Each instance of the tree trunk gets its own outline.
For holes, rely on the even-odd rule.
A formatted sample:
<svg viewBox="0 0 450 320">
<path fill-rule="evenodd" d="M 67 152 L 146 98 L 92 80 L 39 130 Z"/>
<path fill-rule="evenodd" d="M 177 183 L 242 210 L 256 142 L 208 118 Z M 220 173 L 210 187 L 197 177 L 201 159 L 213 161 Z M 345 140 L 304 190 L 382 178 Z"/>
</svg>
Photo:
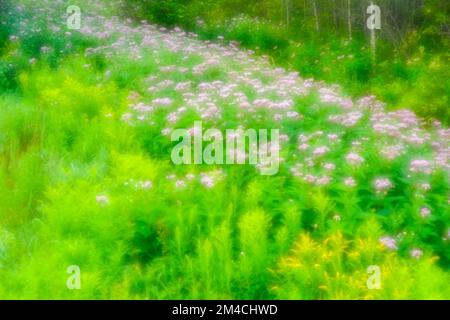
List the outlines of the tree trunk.
<svg viewBox="0 0 450 320">
<path fill-rule="evenodd" d="M 333 9 L 333 16 L 335 32 L 337 33 L 338 29 L 337 21 L 336 4 L 336 0 L 334 0 L 332 1 Z"/>
<path fill-rule="evenodd" d="M 317 7 L 316 0 L 313 0 L 313 8 L 315 20 L 315 24 L 316 30 L 318 33 L 320 30 L 319 18 L 318 13 Z"/>
<path fill-rule="evenodd" d="M 291 0 L 285 0 L 286 2 L 286 23 L 289 28 L 291 17 L 290 17 L 291 15 L 290 14 Z"/>
<path fill-rule="evenodd" d="M 289 27 L 291 18 L 291 14 L 290 10 L 291 4 L 291 0 L 283 0 L 281 1 L 282 5 L 282 10 L 283 8 L 285 12 L 286 22 L 286 26 Z"/>
<path fill-rule="evenodd" d="M 351 12 L 351 0 L 348 0 L 347 3 L 347 20 L 348 28 L 349 40 L 352 40 L 352 29 Z"/>
</svg>

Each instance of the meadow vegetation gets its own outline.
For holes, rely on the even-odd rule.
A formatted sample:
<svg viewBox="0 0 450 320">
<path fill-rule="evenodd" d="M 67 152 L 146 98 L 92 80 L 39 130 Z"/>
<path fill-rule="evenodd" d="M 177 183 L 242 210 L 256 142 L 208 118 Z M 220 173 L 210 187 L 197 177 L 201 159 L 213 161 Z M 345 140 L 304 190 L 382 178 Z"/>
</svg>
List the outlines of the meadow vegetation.
<svg viewBox="0 0 450 320">
<path fill-rule="evenodd" d="M 277 64 L 299 71 L 302 76 L 325 81 L 329 84 L 338 84 L 349 94 L 356 97 L 371 94 L 388 103 L 389 108 L 409 108 L 425 118 L 438 118 L 448 124 L 450 120 L 450 94 L 449 65 L 450 31 L 449 26 L 450 2 L 435 0 L 418 1 L 386 0 L 371 1 L 367 0 L 332 0 L 328 1 L 308 0 L 304 1 L 290 0 L 249 0 L 245 1 L 229 0 L 169 0 L 160 2 L 151 0 L 125 0 L 120 2 L 126 15 L 149 20 L 170 27 L 179 26 L 196 33 L 203 39 L 218 41 L 238 41 L 240 45 L 270 57 Z M 375 62 L 372 56 L 370 45 L 370 33 L 366 26 L 366 9 L 372 2 L 381 7 L 381 29 L 377 31 L 377 49 Z"/>
<path fill-rule="evenodd" d="M 450 131 L 448 127 L 448 64 L 443 61 L 449 52 L 427 52 L 409 65 L 399 54 L 395 60 L 380 56 L 376 75 L 371 72 L 370 57 L 357 37 L 351 42 L 301 40 L 302 33 L 294 35 L 295 20 L 287 27 L 251 17 L 228 19 L 244 1 L 188 1 L 139 2 L 146 5 L 143 18 L 122 9 L 125 4 L 132 10 L 131 2 L 81 1 L 83 27 L 79 30 L 66 29 L 68 1 L 23 0 L 2 2 L 0 33 L 0 299 L 450 299 L 450 216 L 449 203 Z M 279 129 L 281 163 L 278 175 L 265 176 L 253 165 L 174 165 L 169 156 L 174 145 L 169 134 L 176 128 L 190 128 L 200 119 L 206 128 L 230 129 L 241 128 Z M 68 266 L 81 267 L 81 289 L 67 288 Z M 211 8 L 209 20 L 200 29 L 196 9 L 207 5 L 223 7 L 223 16 Z M 380 289 L 367 288 L 368 267 L 377 265 L 381 269 Z M 366 92 L 393 98 L 386 104 L 371 95 L 357 96 Z M 409 109 L 398 109 L 404 103 L 427 118 L 421 118 Z M 251 52 L 244 47 L 272 55 L 272 59 Z M 155 24 L 164 23 L 182 28 L 167 29 Z M 242 46 L 217 39 L 219 35 L 230 41 L 239 41 Z M 125 20 L 124 12 L 135 19 Z M 335 86 L 320 80 L 341 84 Z M 335 62 L 343 54 L 342 63 Z"/>
</svg>

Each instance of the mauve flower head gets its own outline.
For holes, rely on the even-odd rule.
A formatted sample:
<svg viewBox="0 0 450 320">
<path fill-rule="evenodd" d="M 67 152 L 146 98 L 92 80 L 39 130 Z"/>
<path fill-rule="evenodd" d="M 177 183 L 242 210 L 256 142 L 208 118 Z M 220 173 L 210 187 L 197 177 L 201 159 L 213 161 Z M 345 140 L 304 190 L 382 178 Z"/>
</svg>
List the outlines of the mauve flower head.
<svg viewBox="0 0 450 320">
<path fill-rule="evenodd" d="M 379 239 L 380 243 L 386 248 L 390 250 L 396 250 L 398 249 L 397 242 L 394 238 L 387 236 L 385 236 Z"/>
<path fill-rule="evenodd" d="M 346 157 L 347 162 L 352 165 L 358 165 L 365 161 L 363 157 L 362 157 L 358 154 L 354 152 L 350 152 Z"/>
<path fill-rule="evenodd" d="M 195 175 L 191 173 L 188 173 L 186 176 L 187 179 L 189 180 L 193 180 L 195 177 Z"/>
<path fill-rule="evenodd" d="M 420 210 L 420 215 L 424 218 L 426 218 L 430 216 L 431 214 L 431 210 L 427 207 L 422 207 Z"/>
<path fill-rule="evenodd" d="M 340 137 L 336 134 L 328 134 L 327 136 L 329 140 L 334 141 L 338 140 L 339 138 Z"/>
<path fill-rule="evenodd" d="M 151 181 L 147 180 L 145 181 L 143 181 L 139 182 L 139 187 L 145 190 L 152 188 L 153 185 Z"/>
<path fill-rule="evenodd" d="M 420 259 L 423 255 L 423 251 L 417 248 L 416 248 L 412 250 L 411 251 L 411 257 L 412 257 L 416 259 Z"/>
<path fill-rule="evenodd" d="M 412 160 L 410 164 L 410 171 L 414 173 L 418 173 L 431 174 L 432 172 L 432 166 L 431 162 L 427 160 L 417 159 L 416 160 Z"/>
<path fill-rule="evenodd" d="M 275 114 L 274 116 L 274 120 L 277 121 L 278 121 L 282 120 L 283 116 L 280 114 Z"/>
<path fill-rule="evenodd" d="M 299 145 L 298 149 L 301 150 L 307 150 L 309 147 L 310 146 L 306 143 L 302 143 L 304 144 Z"/>
<path fill-rule="evenodd" d="M 331 181 L 332 179 L 328 176 L 320 176 L 322 177 L 318 177 L 315 182 L 317 184 L 315 185 L 323 186 L 328 185 Z"/>
<path fill-rule="evenodd" d="M 309 183 L 313 183 L 315 182 L 317 178 L 314 176 L 310 174 L 308 174 L 304 176 L 304 181 Z"/>
<path fill-rule="evenodd" d="M 396 145 L 392 145 L 384 147 L 380 150 L 380 154 L 385 158 L 389 160 L 392 160 L 398 157 L 404 153 L 404 146 L 400 144 Z"/>
<path fill-rule="evenodd" d="M 288 111 L 286 115 L 289 118 L 299 118 L 300 116 L 298 112 L 294 111 Z"/>
<path fill-rule="evenodd" d="M 177 180 L 175 183 L 175 187 L 178 188 L 182 188 L 186 186 L 186 185 L 185 181 L 181 180 Z"/>
<path fill-rule="evenodd" d="M 357 185 L 355 179 L 351 177 L 348 177 L 344 179 L 344 184 L 349 187 L 355 187 Z"/>
<path fill-rule="evenodd" d="M 391 181 L 387 178 L 376 178 L 374 182 L 374 186 L 376 190 L 377 193 L 381 193 L 386 194 L 387 192 L 388 191 L 393 188 L 393 185 Z"/>
<path fill-rule="evenodd" d="M 168 122 L 172 123 L 172 124 L 177 122 L 179 118 L 178 117 L 177 113 L 173 112 L 169 114 L 166 118 Z"/>
<path fill-rule="evenodd" d="M 168 106 L 172 104 L 172 99 L 168 98 L 157 98 L 159 99 L 155 99 L 151 102 L 155 105 L 162 106 Z"/>
<path fill-rule="evenodd" d="M 320 156 L 326 154 L 330 149 L 326 146 L 320 146 L 322 147 L 317 147 L 315 150 L 314 148 L 313 155 L 318 156 Z"/>
<path fill-rule="evenodd" d="M 208 188 L 212 188 L 214 185 L 214 180 L 209 176 L 204 174 L 201 179 L 201 183 L 206 187 Z"/>
<path fill-rule="evenodd" d="M 302 143 L 307 143 L 309 140 L 311 138 L 303 134 L 300 134 L 298 138 L 298 141 Z"/>
<path fill-rule="evenodd" d="M 53 48 L 46 46 L 42 46 L 40 49 L 41 52 L 43 53 L 47 53 L 53 50 L 51 49 Z"/>
<path fill-rule="evenodd" d="M 133 116 L 134 115 L 130 113 L 126 113 L 122 115 L 122 119 L 124 122 L 128 122 L 128 124 L 131 120 Z"/>
<path fill-rule="evenodd" d="M 431 185 L 428 183 L 422 183 L 418 186 L 421 190 L 425 191 L 429 191 L 431 189 Z"/>
<path fill-rule="evenodd" d="M 105 195 L 97 195 L 96 198 L 97 203 L 99 203 L 101 205 L 105 205 L 109 204 L 109 197 Z"/>
<path fill-rule="evenodd" d="M 325 169 L 329 171 L 331 171 L 335 170 L 336 166 L 335 164 L 331 163 L 326 163 L 324 166 Z"/>
<path fill-rule="evenodd" d="M 163 130 L 162 128 L 161 134 L 165 136 L 171 135 L 169 134 L 173 131 L 172 130 L 171 128 L 164 128 Z"/>
</svg>

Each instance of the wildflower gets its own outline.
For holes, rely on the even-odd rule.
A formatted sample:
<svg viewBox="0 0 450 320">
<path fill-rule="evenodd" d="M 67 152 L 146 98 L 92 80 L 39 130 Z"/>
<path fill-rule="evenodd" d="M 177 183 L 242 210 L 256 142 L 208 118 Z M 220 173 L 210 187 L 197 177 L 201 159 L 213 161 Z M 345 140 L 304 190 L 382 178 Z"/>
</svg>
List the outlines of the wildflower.
<svg viewBox="0 0 450 320">
<path fill-rule="evenodd" d="M 178 91 L 184 91 L 189 89 L 191 85 L 191 83 L 189 82 L 182 82 L 178 83 L 175 87 L 175 90 Z"/>
<path fill-rule="evenodd" d="M 331 178 L 327 176 L 322 176 L 318 178 L 317 177 L 316 183 L 317 185 L 322 186 L 328 185 L 331 181 Z"/>
<path fill-rule="evenodd" d="M 181 180 L 177 180 L 175 184 L 175 186 L 178 190 L 178 188 L 182 188 L 186 186 L 186 185 L 185 181 Z"/>
<path fill-rule="evenodd" d="M 174 112 L 173 112 L 169 114 L 166 118 L 168 122 L 173 123 L 177 122 L 178 121 L 178 117 L 176 113 Z"/>
<path fill-rule="evenodd" d="M 304 176 L 304 180 L 309 183 L 314 183 L 316 181 L 316 177 L 310 174 L 308 174 Z"/>
<path fill-rule="evenodd" d="M 344 99 L 346 100 L 341 101 L 340 105 L 341 103 L 341 105 L 344 109 L 348 109 L 352 108 L 353 104 L 352 100 L 348 99 Z"/>
<path fill-rule="evenodd" d="M 122 115 L 122 119 L 124 122 L 128 122 L 128 123 L 130 122 L 133 115 L 130 113 L 126 113 Z"/>
<path fill-rule="evenodd" d="M 427 207 L 422 207 L 420 210 L 420 216 L 421 214 L 422 218 L 426 218 L 430 216 L 431 214 L 431 210 Z"/>
<path fill-rule="evenodd" d="M 418 185 L 419 188 L 424 191 L 429 191 L 431 189 L 431 185 L 428 183 L 422 183 Z"/>
<path fill-rule="evenodd" d="M 172 104 L 172 99 L 168 98 L 157 98 L 159 99 L 155 99 L 151 102 L 155 105 L 162 106 L 168 106 Z"/>
<path fill-rule="evenodd" d="M 335 170 L 336 166 L 332 163 L 326 163 L 324 166 L 325 169 L 329 171 L 331 171 Z"/>
<path fill-rule="evenodd" d="M 385 178 L 377 178 L 379 179 L 375 179 L 374 184 L 376 191 L 376 193 L 381 193 L 386 194 L 389 189 L 393 188 L 393 185 L 389 179 Z"/>
<path fill-rule="evenodd" d="M 411 257 L 415 258 L 416 259 L 420 259 L 423 255 L 423 251 L 419 249 L 415 248 L 416 249 L 411 250 Z"/>
<path fill-rule="evenodd" d="M 445 241 L 446 241 L 450 240 L 450 229 L 449 229 L 443 239 Z"/>
<path fill-rule="evenodd" d="M 358 165 L 365 161 L 363 157 L 362 157 L 356 153 L 352 152 L 353 153 L 349 153 L 346 157 L 347 162 L 352 165 Z"/>
<path fill-rule="evenodd" d="M 380 243 L 387 249 L 392 250 L 396 250 L 398 249 L 397 242 L 394 238 L 387 236 L 385 236 L 379 239 Z"/>
<path fill-rule="evenodd" d="M 310 138 L 311 137 L 305 136 L 307 135 L 300 134 L 298 138 L 298 141 L 304 143 L 308 142 Z"/>
<path fill-rule="evenodd" d="M 279 138 L 280 140 L 280 141 L 284 142 L 288 142 L 289 140 L 289 136 L 286 134 L 280 134 Z"/>
<path fill-rule="evenodd" d="M 288 112 L 287 112 L 286 116 L 289 118 L 299 118 L 299 113 L 294 111 L 290 111 Z"/>
<path fill-rule="evenodd" d="M 414 173 L 420 173 L 431 174 L 432 172 L 432 166 L 430 162 L 426 160 L 416 159 L 418 160 L 415 160 L 411 161 L 410 165 L 409 170 Z"/>
<path fill-rule="evenodd" d="M 330 150 L 329 148 L 325 146 L 320 146 L 322 147 L 319 147 L 314 150 L 313 151 L 313 155 L 318 156 L 320 156 L 326 154 Z"/>
<path fill-rule="evenodd" d="M 335 141 L 339 139 L 339 136 L 336 134 L 328 134 L 327 136 L 330 141 Z"/>
<path fill-rule="evenodd" d="M 161 134 L 165 136 L 169 136 L 172 131 L 172 129 L 170 128 L 164 128 L 163 130 L 162 128 Z"/>
<path fill-rule="evenodd" d="M 356 125 L 363 116 L 364 115 L 360 112 L 356 111 L 357 112 L 350 112 L 346 114 L 342 115 L 333 115 L 329 116 L 329 121 L 334 122 L 332 123 L 337 123 L 341 124 L 346 127 L 352 127 Z"/>
<path fill-rule="evenodd" d="M 355 187 L 357 185 L 355 179 L 351 177 L 348 177 L 344 179 L 344 184 L 349 187 Z"/>
<path fill-rule="evenodd" d="M 101 205 L 105 205 L 109 204 L 109 200 L 108 196 L 104 195 L 97 195 L 96 198 L 97 203 L 99 203 Z"/>
<path fill-rule="evenodd" d="M 40 49 L 42 53 L 47 53 L 53 50 L 51 49 L 53 48 L 46 46 L 42 46 Z"/>
<path fill-rule="evenodd" d="M 203 175 L 202 179 L 201 177 L 201 182 L 204 186 L 208 188 L 212 188 L 214 185 L 214 180 L 210 177 L 206 175 Z"/>
<path fill-rule="evenodd" d="M 385 147 L 380 150 L 380 154 L 385 158 L 389 160 L 392 160 L 404 153 L 404 146 L 399 144 L 400 145 L 394 145 Z"/>
<path fill-rule="evenodd" d="M 305 150 L 309 148 L 309 145 L 305 143 L 301 144 L 298 148 L 300 150 Z"/>
<path fill-rule="evenodd" d="M 280 114 L 275 114 L 273 118 L 274 118 L 275 121 L 279 121 L 282 120 L 283 116 Z"/>
<path fill-rule="evenodd" d="M 186 178 L 189 180 L 193 180 L 195 177 L 195 175 L 190 173 L 186 175 Z"/>
<path fill-rule="evenodd" d="M 251 104 L 247 101 L 242 101 L 239 105 L 239 107 L 245 109 L 251 107 Z"/>
<path fill-rule="evenodd" d="M 153 184 L 152 186 L 152 182 L 147 180 L 148 181 L 144 181 L 140 182 L 140 187 L 143 189 L 148 189 L 152 188 Z"/>
</svg>

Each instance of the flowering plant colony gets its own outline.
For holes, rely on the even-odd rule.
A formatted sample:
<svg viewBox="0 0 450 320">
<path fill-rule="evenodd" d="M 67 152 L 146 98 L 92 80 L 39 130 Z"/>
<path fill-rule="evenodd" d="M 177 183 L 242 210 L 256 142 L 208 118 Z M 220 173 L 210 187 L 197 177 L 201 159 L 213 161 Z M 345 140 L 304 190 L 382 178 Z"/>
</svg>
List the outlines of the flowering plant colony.
<svg viewBox="0 0 450 320">
<path fill-rule="evenodd" d="M 117 19 L 107 3 L 92 1 L 85 5 L 81 30 L 69 31 L 59 22 L 66 18 L 66 1 L 19 1 L 12 9 L 16 20 L 10 24 L 10 36 L 0 59 L 16 72 L 16 88 L 3 93 L 0 103 L 0 298 L 200 299 L 409 299 L 450 299 L 449 276 L 450 254 L 449 168 L 450 152 L 450 130 L 437 121 L 426 123 L 409 110 L 391 111 L 373 96 L 352 100 L 339 89 L 271 65 L 267 60 L 234 45 L 201 41 L 180 29 L 168 30 L 143 22 L 135 24 Z M 170 156 L 175 145 L 170 136 L 176 129 L 192 129 L 195 121 L 202 121 L 203 129 L 279 130 L 279 171 L 273 175 L 262 175 L 257 165 L 201 164 L 174 165 Z M 67 288 L 67 267 L 77 265 L 82 276 L 78 288 Z M 379 285 L 374 289 L 367 285 L 370 266 L 379 266 Z"/>
</svg>

